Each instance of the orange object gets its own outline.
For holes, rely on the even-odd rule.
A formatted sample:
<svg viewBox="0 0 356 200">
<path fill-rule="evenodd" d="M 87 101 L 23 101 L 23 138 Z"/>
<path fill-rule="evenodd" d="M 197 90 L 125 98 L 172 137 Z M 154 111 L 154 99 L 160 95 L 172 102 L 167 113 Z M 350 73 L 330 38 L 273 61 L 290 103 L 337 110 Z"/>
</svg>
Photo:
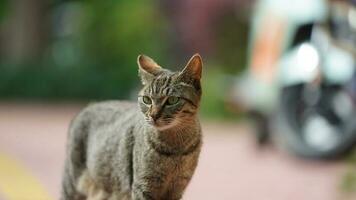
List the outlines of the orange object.
<svg viewBox="0 0 356 200">
<path fill-rule="evenodd" d="M 285 29 L 285 23 L 281 19 L 276 17 L 270 16 L 271 17 L 264 18 L 261 25 L 261 30 L 257 32 L 256 41 L 253 46 L 252 53 L 252 58 L 251 69 L 253 76 L 268 83 L 270 83 L 275 77 L 275 68 L 276 62 L 280 55 L 281 51 L 281 45 Z"/>
</svg>

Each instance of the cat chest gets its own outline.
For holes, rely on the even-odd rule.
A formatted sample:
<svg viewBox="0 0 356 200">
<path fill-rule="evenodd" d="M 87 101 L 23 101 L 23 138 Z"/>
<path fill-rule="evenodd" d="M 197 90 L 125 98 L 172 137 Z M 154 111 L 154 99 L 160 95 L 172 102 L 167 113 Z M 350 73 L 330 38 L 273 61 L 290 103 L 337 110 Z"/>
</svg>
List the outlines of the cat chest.
<svg viewBox="0 0 356 200">
<path fill-rule="evenodd" d="M 139 177 L 147 175 L 151 177 L 155 177 L 161 180 L 166 182 L 170 182 L 180 177 L 190 176 L 191 172 L 195 168 L 197 161 L 198 156 L 195 152 L 189 155 L 181 156 L 171 156 L 163 155 L 159 153 L 152 149 L 147 149 L 145 153 L 141 155 L 141 152 L 136 152 L 137 154 L 134 153 L 134 158 L 135 164 L 134 162 L 135 172 Z M 141 156 L 137 156 L 138 153 Z"/>
</svg>

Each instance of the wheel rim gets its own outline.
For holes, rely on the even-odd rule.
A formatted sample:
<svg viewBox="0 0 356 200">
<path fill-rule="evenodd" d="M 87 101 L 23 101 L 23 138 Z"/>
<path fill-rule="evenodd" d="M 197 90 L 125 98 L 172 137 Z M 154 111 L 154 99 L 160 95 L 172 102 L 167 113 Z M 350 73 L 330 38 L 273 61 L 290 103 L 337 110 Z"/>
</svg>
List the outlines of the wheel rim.
<svg viewBox="0 0 356 200">
<path fill-rule="evenodd" d="M 322 152 L 329 151 L 334 149 L 339 145 L 341 140 L 340 135 L 338 128 L 328 122 L 328 120 L 323 117 L 319 115 L 314 115 L 309 117 L 306 121 L 302 131 L 303 140 L 311 147 L 316 150 Z"/>
<path fill-rule="evenodd" d="M 284 101 L 289 123 L 296 131 L 296 139 L 301 141 L 305 145 L 301 145 L 317 153 L 326 154 L 342 147 L 349 137 L 350 132 L 346 133 L 344 129 L 347 122 L 343 119 L 335 112 L 334 103 L 334 99 L 341 90 L 341 87 L 328 87 L 320 88 L 320 91 L 311 99 L 305 99 L 305 85 L 298 88 L 298 92 L 291 96 L 289 96 L 291 99 Z"/>
</svg>

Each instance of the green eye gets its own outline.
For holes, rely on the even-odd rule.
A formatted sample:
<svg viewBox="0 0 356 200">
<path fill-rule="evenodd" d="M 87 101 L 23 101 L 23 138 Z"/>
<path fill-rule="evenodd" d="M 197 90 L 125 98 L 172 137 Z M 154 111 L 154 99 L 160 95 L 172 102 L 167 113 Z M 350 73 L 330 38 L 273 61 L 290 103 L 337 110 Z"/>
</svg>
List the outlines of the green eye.
<svg viewBox="0 0 356 200">
<path fill-rule="evenodd" d="M 179 103 L 177 102 L 181 99 L 179 97 L 171 96 L 169 98 L 168 96 L 167 103 L 169 105 L 173 105 L 177 103 Z"/>
<path fill-rule="evenodd" d="M 152 104 L 152 99 L 151 101 L 150 97 L 146 96 L 143 96 L 142 99 L 144 103 L 148 105 Z"/>
</svg>

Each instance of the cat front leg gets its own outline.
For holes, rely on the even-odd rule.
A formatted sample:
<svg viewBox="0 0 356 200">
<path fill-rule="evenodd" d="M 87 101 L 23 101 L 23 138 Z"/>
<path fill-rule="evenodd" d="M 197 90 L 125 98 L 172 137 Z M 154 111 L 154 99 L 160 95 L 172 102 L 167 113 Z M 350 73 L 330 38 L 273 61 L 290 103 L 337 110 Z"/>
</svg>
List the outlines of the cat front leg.
<svg viewBox="0 0 356 200">
<path fill-rule="evenodd" d="M 191 175 L 187 175 L 189 176 L 181 176 L 179 177 L 174 181 L 170 184 L 170 187 L 167 193 L 163 199 L 175 200 L 179 200 L 182 199 L 182 198 L 184 191 L 189 183 L 191 178 Z"/>
<path fill-rule="evenodd" d="M 176 168 L 179 170 L 175 172 L 175 175 L 173 179 L 169 182 L 168 191 L 163 199 L 178 200 L 182 198 L 184 192 L 192 178 L 193 175 L 198 161 L 199 150 L 195 150 L 191 155 L 183 157 L 180 159 L 178 159 L 179 161 Z"/>
<path fill-rule="evenodd" d="M 143 184 L 134 184 L 132 190 L 132 200 L 157 200 L 157 198 L 155 198 L 153 193 L 148 187 Z"/>
<path fill-rule="evenodd" d="M 137 183 L 133 185 L 132 192 L 132 200 L 180 200 L 182 197 L 184 191 L 188 184 L 191 177 L 190 176 L 188 177 L 179 177 L 176 181 L 172 182 L 169 184 L 164 184 L 163 182 L 159 183 L 152 181 L 152 178 L 150 181 L 139 184 Z"/>
<path fill-rule="evenodd" d="M 167 189 L 167 185 L 164 178 L 165 178 L 163 175 L 156 171 L 149 171 L 151 172 L 147 172 L 143 175 L 139 176 L 134 180 L 132 188 L 132 200 L 164 200 L 163 195 Z"/>
</svg>

